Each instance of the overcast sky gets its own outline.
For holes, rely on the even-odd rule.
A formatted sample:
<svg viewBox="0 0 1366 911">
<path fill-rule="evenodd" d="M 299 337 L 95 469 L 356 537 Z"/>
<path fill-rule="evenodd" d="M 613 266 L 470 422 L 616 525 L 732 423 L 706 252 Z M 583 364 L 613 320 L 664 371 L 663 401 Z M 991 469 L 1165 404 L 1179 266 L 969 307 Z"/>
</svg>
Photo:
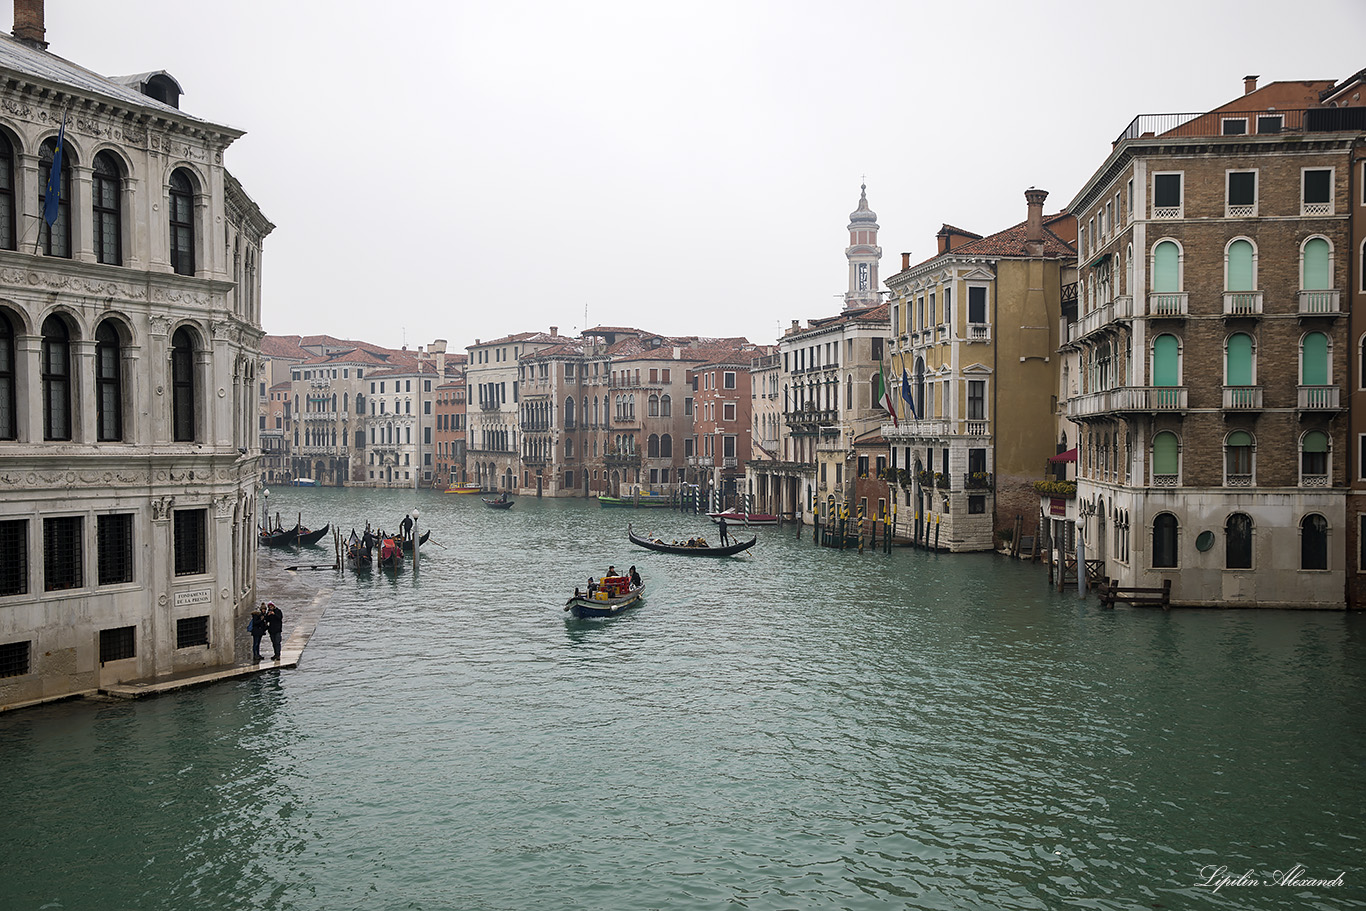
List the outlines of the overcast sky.
<svg viewBox="0 0 1366 911">
<path fill-rule="evenodd" d="M 945 221 L 985 235 L 1024 220 L 1026 187 L 1050 190 L 1047 212 L 1064 208 L 1137 113 L 1204 111 L 1241 95 L 1247 73 L 1274 80 L 1341 79 L 1365 66 L 1366 1 L 1316 0 L 1313 28 L 1286 23 L 1284 1 L 1164 0 L 1137 5 L 994 2 L 537 2 L 241 0 L 213 4 L 180 0 L 47 1 L 49 51 L 108 76 L 164 69 L 181 82 L 185 112 L 248 131 L 226 153 L 227 166 L 275 225 L 263 257 L 264 328 L 273 334 L 322 333 L 411 348 L 444 337 L 455 348 L 515 332 L 625 324 L 674 335 L 739 336 L 770 344 L 789 321 L 836 314 L 847 283 L 846 227 L 864 177 L 880 226 L 883 278 L 899 270 L 902 250 L 925 259 Z"/>
</svg>

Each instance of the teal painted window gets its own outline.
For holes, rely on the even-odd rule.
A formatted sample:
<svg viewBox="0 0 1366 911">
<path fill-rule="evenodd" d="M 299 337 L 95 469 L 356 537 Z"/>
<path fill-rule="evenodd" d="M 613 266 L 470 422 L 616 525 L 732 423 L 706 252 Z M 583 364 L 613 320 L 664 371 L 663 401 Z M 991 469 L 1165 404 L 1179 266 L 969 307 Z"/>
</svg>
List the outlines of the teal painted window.
<svg viewBox="0 0 1366 911">
<path fill-rule="evenodd" d="M 1325 334 L 1317 332 L 1311 332 L 1305 336 L 1302 345 L 1302 368 L 1301 385 L 1311 386 L 1328 384 L 1328 342 Z"/>
<path fill-rule="evenodd" d="M 1252 338 L 1244 333 L 1236 333 L 1229 337 L 1227 345 L 1226 384 L 1230 386 L 1253 386 Z"/>
<path fill-rule="evenodd" d="M 1154 268 L 1153 291 L 1158 292 L 1175 292 L 1180 290 L 1179 283 L 1179 250 L 1176 244 L 1170 241 L 1163 241 L 1154 248 Z"/>
<path fill-rule="evenodd" d="M 1329 290 L 1331 286 L 1329 259 L 1329 246 L 1327 241 L 1321 238 L 1313 238 L 1305 244 L 1303 252 L 1302 290 Z"/>
<path fill-rule="evenodd" d="M 1172 387 L 1179 385 L 1178 343 L 1176 337 L 1165 333 L 1154 340 L 1153 369 L 1153 385 L 1157 386 Z"/>
<path fill-rule="evenodd" d="M 1253 247 L 1247 240 L 1236 240 L 1228 248 L 1227 291 L 1251 291 L 1255 289 L 1253 264 Z"/>
<path fill-rule="evenodd" d="M 1179 473 L 1178 439 L 1174 433 L 1167 431 L 1159 432 L 1154 438 L 1153 447 L 1153 472 L 1157 475 L 1175 475 Z"/>
<path fill-rule="evenodd" d="M 1303 437 L 1301 447 L 1302 462 L 1301 467 L 1302 473 L 1306 475 L 1326 475 L 1328 471 L 1327 463 L 1328 459 L 1329 441 L 1327 435 L 1320 431 L 1311 431 Z"/>
</svg>

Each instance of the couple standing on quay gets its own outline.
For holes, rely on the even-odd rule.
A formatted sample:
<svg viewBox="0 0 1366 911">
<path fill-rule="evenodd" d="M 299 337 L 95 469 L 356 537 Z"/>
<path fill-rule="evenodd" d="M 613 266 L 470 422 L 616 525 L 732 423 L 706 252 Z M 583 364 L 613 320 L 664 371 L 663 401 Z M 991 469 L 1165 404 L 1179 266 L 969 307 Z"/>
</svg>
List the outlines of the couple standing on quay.
<svg viewBox="0 0 1366 911">
<path fill-rule="evenodd" d="M 260 652 L 261 640 L 268 632 L 273 648 L 273 660 L 279 660 L 281 656 L 282 612 L 273 601 L 263 602 L 259 608 L 253 611 L 247 628 L 253 639 L 253 663 L 262 661 L 263 657 Z"/>
</svg>

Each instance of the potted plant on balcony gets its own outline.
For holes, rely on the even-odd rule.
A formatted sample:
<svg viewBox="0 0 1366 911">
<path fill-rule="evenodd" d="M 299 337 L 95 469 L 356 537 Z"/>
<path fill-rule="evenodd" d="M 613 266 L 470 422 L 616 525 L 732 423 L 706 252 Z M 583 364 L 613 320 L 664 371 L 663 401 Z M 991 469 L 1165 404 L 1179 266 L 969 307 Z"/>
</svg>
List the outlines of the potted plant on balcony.
<svg viewBox="0 0 1366 911">
<path fill-rule="evenodd" d="M 1041 495 L 1062 498 L 1071 498 L 1076 496 L 1076 483 L 1072 481 L 1049 479 L 1044 479 L 1033 482 L 1033 489 Z"/>
<path fill-rule="evenodd" d="M 993 485 L 993 476 L 992 472 L 981 471 L 970 473 L 966 479 L 966 486 L 971 489 L 991 489 Z"/>
</svg>

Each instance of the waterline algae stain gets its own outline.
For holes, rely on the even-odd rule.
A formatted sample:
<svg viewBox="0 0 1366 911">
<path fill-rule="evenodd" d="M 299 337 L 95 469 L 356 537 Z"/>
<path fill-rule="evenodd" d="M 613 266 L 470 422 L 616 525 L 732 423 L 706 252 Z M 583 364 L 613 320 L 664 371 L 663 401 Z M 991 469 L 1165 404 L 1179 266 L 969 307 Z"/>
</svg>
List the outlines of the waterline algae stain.
<svg viewBox="0 0 1366 911">
<path fill-rule="evenodd" d="M 1366 669 L 1366 618 L 1338 613 L 1100 610 L 1094 602 L 1049 592 L 1042 570 L 987 555 L 844 553 L 815 547 L 784 529 L 761 529 L 752 555 L 713 562 L 649 553 L 626 541 L 626 520 L 663 541 L 711 531 L 708 521 L 662 510 L 628 516 L 591 504 L 523 499 L 508 513 L 486 510 L 475 498 L 305 488 L 278 492 L 282 510 L 315 524 L 392 526 L 416 505 L 431 536 L 418 570 L 362 576 L 282 572 L 296 558 L 262 551 L 262 593 L 286 608 L 330 586 L 330 603 L 298 668 L 133 703 L 52 705 L 0 717 L 5 849 L 0 855 L 0 907 L 420 908 L 1060 908 L 1363 908 L 1359 836 L 1366 830 L 1366 726 L 1359 720 Z M 650 582 L 649 600 L 616 618 L 568 622 L 561 606 L 576 582 L 634 562 Z M 1281 885 L 1209 885 L 1216 870 L 1265 879 L 1299 869 Z"/>
</svg>

